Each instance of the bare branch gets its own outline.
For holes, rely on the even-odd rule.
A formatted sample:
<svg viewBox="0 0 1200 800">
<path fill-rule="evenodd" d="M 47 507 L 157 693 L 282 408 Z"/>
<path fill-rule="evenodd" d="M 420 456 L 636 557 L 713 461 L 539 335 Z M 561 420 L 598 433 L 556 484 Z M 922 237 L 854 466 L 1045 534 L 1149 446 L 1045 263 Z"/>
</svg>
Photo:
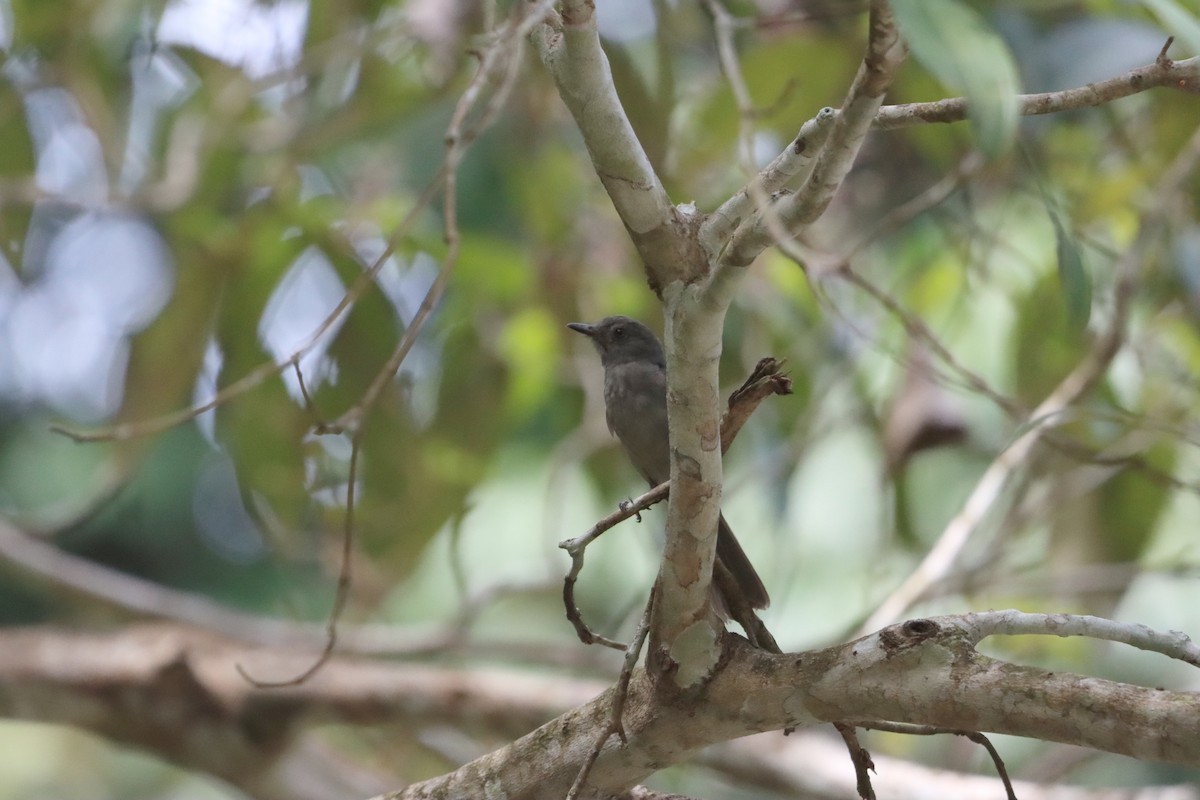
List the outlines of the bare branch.
<svg viewBox="0 0 1200 800">
<path fill-rule="evenodd" d="M 497 668 L 459 669 L 430 665 L 374 663 L 334 656 L 321 671 L 303 684 L 267 691 L 250 686 L 231 667 L 238 661 L 252 663 L 256 671 L 292 675 L 311 662 L 311 654 L 277 647 L 246 647 L 217 636 L 172 625 L 134 626 L 108 633 L 82 633 L 35 627 L 0 630 L 0 717 L 73 726 L 153 753 L 187 767 L 221 777 L 245 789 L 260 787 L 301 727 L 315 721 L 420 725 L 467 717 L 503 736 L 516 736 L 568 707 L 586 702 L 605 687 L 596 681 L 562 679 Z"/>
<path fill-rule="evenodd" d="M 661 247 L 673 248 L 679 244 L 678 227 L 681 221 L 637 137 L 617 95 L 608 61 L 601 47 L 596 26 L 594 3 L 581 0 L 569 0 L 562 4 L 562 19 L 545 22 L 535 34 L 539 55 L 556 82 L 561 97 L 575 119 L 582 134 L 594 167 L 621 218 L 646 262 L 653 283 L 660 288 L 682 269 L 667 263 L 656 250 Z"/>
<path fill-rule="evenodd" d="M 641 619 L 626 652 L 619 678 L 612 696 L 612 703 L 608 723 L 597 737 L 596 743 L 581 767 L 577 776 L 567 794 L 566 800 L 576 800 L 585 784 L 588 775 L 605 744 L 613 734 L 618 736 L 622 744 L 629 744 L 623 721 L 623 717 L 628 697 L 630 683 L 649 630 L 656 591 L 652 589 Z"/>
<path fill-rule="evenodd" d="M 966 738 L 984 748 L 991 758 L 1004 787 L 1007 800 L 1018 800 L 1006 767 L 998 751 L 987 737 L 975 731 L 935 728 L 937 727 L 908 725 L 897 723 L 862 723 L 862 728 L 917 736 L 954 735 Z"/>
<path fill-rule="evenodd" d="M 574 587 L 582 570 L 587 546 L 605 532 L 621 522 L 634 516 L 640 516 L 640 511 L 644 510 L 666 498 L 669 494 L 670 482 L 664 482 L 632 501 L 624 503 L 615 511 L 603 518 L 581 536 L 560 542 L 559 546 L 571 555 L 572 565 L 564 581 L 563 598 L 567 616 L 583 644 L 597 643 L 618 650 L 626 650 L 623 644 L 595 633 L 587 625 L 575 600 Z"/>
<path fill-rule="evenodd" d="M 176 590 L 95 563 L 64 551 L 0 518 L 0 561 L 82 599 L 93 609 L 99 606 L 143 618 L 168 620 L 244 643 L 310 652 L 321 649 L 328 640 L 326 626 L 255 615 L 232 609 L 205 597 Z M 378 657 L 417 656 L 463 650 L 471 622 L 503 591 L 510 592 L 544 587 L 502 587 L 488 587 L 468 598 L 454 620 L 446 626 L 408 626 L 377 624 L 342 626 L 338 638 L 339 652 Z M 528 642 L 511 641 L 470 645 L 482 654 L 509 659 L 578 664 L 579 657 L 563 653 L 560 647 L 540 648 Z"/>
<path fill-rule="evenodd" d="M 779 192 L 799 184 L 807 177 L 816 157 L 827 138 L 837 114 L 835 110 L 827 107 L 801 126 L 800 131 L 789 146 L 740 190 L 703 221 L 699 233 L 699 240 L 707 252 L 718 253 L 739 225 L 750 215 L 765 208 Z M 734 35 L 737 20 L 719 0 L 706 0 L 706 4 L 715 19 L 718 51 L 723 71 L 732 89 L 739 111 L 739 163 L 748 177 L 754 175 L 754 125 L 757 114 L 737 56 Z"/>
<path fill-rule="evenodd" d="M 1181 61 L 1173 61 L 1160 54 L 1156 62 L 1105 80 L 1079 87 L 1059 91 L 1017 96 L 1019 113 L 1024 116 L 1043 115 L 1099 106 L 1154 88 L 1171 88 L 1188 93 L 1200 93 L 1200 55 Z M 882 130 L 898 129 L 918 124 L 959 122 L 967 118 L 967 98 L 959 97 L 930 102 L 893 105 L 880 108 L 875 121 L 876 127 Z"/>
<path fill-rule="evenodd" d="M 983 656 L 974 650 L 981 615 L 912 620 L 844 645 L 803 654 L 774 655 L 752 648 L 736 637 L 723 637 L 721 666 L 704 685 L 680 699 L 657 692 L 641 671 L 630 682 L 629 708 L 641 709 L 624 719 L 628 744 L 601 749 L 587 783 L 598 796 L 614 793 L 642 780 L 650 771 L 688 755 L 705 744 L 761 731 L 839 720 L 872 720 L 997 732 L 1075 744 L 1162 762 L 1200 765 L 1200 694 L 1154 689 L 1009 664 Z M 383 796 L 389 799 L 461 796 L 484 784 L 516 800 L 566 793 L 611 709 L 611 691 L 502 749 L 445 776 Z M 1151 632 L 1146 638 L 1166 642 L 1179 637 Z M 994 623 L 1020 612 L 1001 612 L 990 618 Z"/>
<path fill-rule="evenodd" d="M 827 140 L 838 111 L 826 106 L 803 124 L 789 146 L 776 156 L 755 178 L 709 215 L 701 225 L 700 234 L 701 241 L 710 251 L 717 252 L 743 221 L 763 207 L 755 200 L 759 193 L 770 199 L 782 191 L 793 188 L 807 178 L 816 157 Z"/>
<path fill-rule="evenodd" d="M 354 523 L 358 480 L 357 475 L 361 444 L 359 428 L 352 438 L 352 444 L 347 481 L 346 504 L 343 521 L 341 557 L 334 601 L 325 626 L 326 638 L 325 645 L 312 664 L 293 678 L 275 681 L 265 681 L 252 677 L 240 663 L 235 666 L 239 674 L 257 688 L 281 688 L 302 683 L 309 679 L 329 661 L 333 654 L 338 640 L 338 625 L 349 598 L 352 580 L 352 562 L 355 527 Z"/>
<path fill-rule="evenodd" d="M 884 96 L 906 54 L 906 49 L 899 35 L 887 0 L 872 0 L 870 17 L 870 32 L 866 54 L 824 145 L 820 150 L 806 182 L 797 194 L 785 196 L 762 214 L 741 224 L 719 257 L 724 268 L 741 267 L 749 263 L 775 239 L 764 217 L 766 213 L 776 213 L 783 226 L 790 230 L 813 221 L 821 215 L 853 165 L 863 141 L 871 128 Z"/>
<path fill-rule="evenodd" d="M 780 371 L 786 362 L 770 357 L 761 358 L 744 383 L 730 395 L 726 411 L 722 419 L 721 428 L 721 448 L 723 454 L 728 451 L 730 445 L 752 413 L 765 398 L 773 394 L 780 395 L 792 394 L 792 380 Z"/>
<path fill-rule="evenodd" d="M 856 777 L 856 791 L 861 800 L 875 800 L 876 796 L 871 781 L 870 772 L 876 768 L 869 753 L 860 743 L 854 726 L 843 723 L 834 723 L 835 728 L 843 740 L 851 759 Z"/>
<path fill-rule="evenodd" d="M 438 273 L 396 347 L 358 402 L 344 413 L 338 423 L 326 427 L 326 431 L 358 430 L 363 417 L 374 405 L 391 382 L 413 346 L 425 323 L 444 293 L 459 256 L 460 246 L 457 207 L 457 170 L 471 143 L 494 122 L 512 90 L 522 65 L 527 32 L 541 22 L 539 6 L 534 6 L 523 16 L 515 16 L 494 43 L 484 51 L 481 64 L 457 103 L 445 136 L 443 211 L 445 240 L 448 246 Z M 480 105 L 480 98 L 487 96 L 477 118 L 468 125 L 468 118 Z"/>
<path fill-rule="evenodd" d="M 646 666 L 656 674 L 664 675 L 680 689 L 688 690 L 705 682 L 721 656 L 720 640 L 724 628 L 710 602 L 723 480 L 717 362 L 720 351 L 725 309 L 720 302 L 708 302 L 706 288 L 675 283 L 664 293 L 668 415 L 672 490 L 667 508 L 666 537 L 657 581 L 661 592 L 656 608 Z"/>
<path fill-rule="evenodd" d="M 1160 632 L 1141 624 L 1117 622 L 1099 617 L 1082 615 L 1028 613 L 1015 610 L 970 613 L 959 618 L 961 627 L 969 633 L 970 641 L 975 644 L 990 636 L 1003 635 L 1032 635 L 1079 636 L 1122 643 L 1150 652 L 1155 652 L 1200 668 L 1200 647 L 1186 635 L 1178 631 Z"/>
<path fill-rule="evenodd" d="M 234 661 L 250 661 L 259 670 L 288 674 L 309 661 L 309 655 L 275 647 L 249 650 L 212 635 L 155 624 L 107 634 L 83 634 L 36 628 L 0 631 L 0 715 L 77 726 L 140 746 L 242 785 L 265 770 L 280 746 L 304 720 L 429 721 L 464 715 L 500 729 L 539 722 L 564 707 L 579 706 L 505 748 L 446 775 L 388 797 L 475 796 L 469 787 L 494 786 L 513 799 L 565 795 L 614 710 L 615 688 L 593 698 L 600 685 L 497 670 L 449 670 L 444 666 L 373 664 L 337 656 L 305 684 L 267 692 L 248 685 L 230 669 Z M 787 726 L 811 726 L 822 720 L 875 720 L 1001 732 L 1070 743 L 1171 763 L 1200 765 L 1200 694 L 1148 688 L 1009 664 L 984 657 L 973 648 L 985 636 L 1001 634 L 1086 635 L 1129 643 L 1200 665 L 1200 650 L 1184 636 L 1100 619 L 1003 611 L 911 621 L 844 645 L 802 654 L 773 655 L 748 647 L 739 637 L 724 637 L 721 667 L 695 695 L 674 698 L 657 693 L 642 670 L 632 671 L 622 721 L 627 743 L 602 747 L 588 780 L 589 791 L 614 793 L 627 790 L 655 769 L 679 761 L 706 744 Z M 189 720 L 189 736 L 176 735 L 181 713 Z M 261 735 L 246 737 L 248 724 Z"/>
<path fill-rule="evenodd" d="M 1049 114 L 1098 106 L 1154 88 L 1170 88 L 1189 93 L 1200 93 L 1200 56 L 1174 62 L 1161 53 L 1154 63 L 1093 84 L 1059 91 L 1018 96 L 1018 112 L 1024 116 Z M 772 241 L 769 209 L 761 210 L 752 228 L 742 222 L 752 205 L 751 187 L 746 187 L 715 211 L 702 229 L 710 248 L 716 250 L 737 225 L 742 225 L 735 235 L 741 251 L 731 246 L 722 257 L 722 262 L 732 264 L 747 263 Z M 960 97 L 925 103 L 913 103 L 879 107 L 872 126 L 881 130 L 898 129 L 918 124 L 959 122 L 967 119 L 967 99 Z M 787 212 L 781 206 L 774 211 L 780 221 L 780 232 L 808 222 L 811 211 L 800 212 L 795 208 Z M 773 166 L 787 159 L 790 147 L 776 158 L 758 180 L 763 182 Z M 790 203 L 797 207 L 801 201 L 792 198 Z M 804 125 L 810 125 L 820 118 L 821 114 Z M 762 246 L 755 249 L 751 242 L 760 242 Z M 832 141 L 838 141 L 839 134 L 832 134 Z M 842 112 L 832 111 L 839 120 Z M 811 147 L 806 147 L 804 152 L 811 153 Z M 816 208 L 817 216 L 824 209 Z M 820 132 L 821 140 L 828 134 Z M 785 180 L 779 189 L 789 184 Z"/>
</svg>

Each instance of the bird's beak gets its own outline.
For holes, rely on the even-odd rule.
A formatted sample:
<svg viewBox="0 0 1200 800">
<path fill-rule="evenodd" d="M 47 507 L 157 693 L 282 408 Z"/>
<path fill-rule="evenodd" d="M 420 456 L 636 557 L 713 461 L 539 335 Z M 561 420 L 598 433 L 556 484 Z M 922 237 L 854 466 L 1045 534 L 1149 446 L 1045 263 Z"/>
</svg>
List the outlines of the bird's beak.
<svg viewBox="0 0 1200 800">
<path fill-rule="evenodd" d="M 567 327 L 590 338 L 594 338 L 596 334 L 596 328 L 594 325 L 583 323 L 574 322 L 568 323 Z"/>
</svg>

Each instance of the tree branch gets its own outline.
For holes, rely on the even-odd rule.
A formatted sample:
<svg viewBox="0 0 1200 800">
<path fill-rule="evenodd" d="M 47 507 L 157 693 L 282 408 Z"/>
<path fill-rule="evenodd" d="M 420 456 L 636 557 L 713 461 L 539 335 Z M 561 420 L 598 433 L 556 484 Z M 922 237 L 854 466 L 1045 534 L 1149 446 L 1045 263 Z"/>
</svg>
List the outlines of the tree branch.
<svg viewBox="0 0 1200 800">
<path fill-rule="evenodd" d="M 338 721 L 416 725 L 464 716 L 505 732 L 538 724 L 564 707 L 576 707 L 505 748 L 448 774 L 386 797 L 476 796 L 480 786 L 491 786 L 513 799 L 565 795 L 601 731 L 612 719 L 614 693 L 593 682 L 552 679 L 502 670 L 452 670 L 443 666 L 377 664 L 336 656 L 306 684 L 266 691 L 249 685 L 232 670 L 234 661 L 250 662 L 258 673 L 292 674 L 311 660 L 309 654 L 272 647 L 249 649 L 219 637 L 171 626 L 145 625 L 103 635 L 36 628 L 0 631 L 0 714 L 11 718 L 74 725 L 248 787 L 260 786 L 303 723 Z M 770 655 L 729 634 L 723 638 L 721 667 L 698 693 L 664 699 L 640 669 L 633 672 L 622 721 L 628 743 L 612 738 L 601 749 L 582 797 L 621 794 L 656 769 L 681 760 L 705 745 L 753 733 L 826 721 L 886 721 L 998 732 L 1075 744 L 1168 763 L 1200 765 L 1200 693 L 1146 688 L 1009 664 L 979 655 L 974 646 L 986 636 L 1018 634 L 1079 635 L 1124 642 L 1200 666 L 1200 649 L 1184 635 L 1095 618 L 1002 611 L 910 621 L 846 644 L 801 654 Z M 188 720 L 186 735 L 180 735 L 179 718 Z"/>
<path fill-rule="evenodd" d="M 714 301 L 708 286 L 673 283 L 664 293 L 666 324 L 669 440 L 671 449 L 671 487 L 666 526 L 666 540 L 659 574 L 660 602 L 656 603 L 647 662 L 653 672 L 667 676 L 678 687 L 690 687 L 703 681 L 718 661 L 724 627 L 709 603 L 723 479 L 721 423 L 717 369 L 721 348 L 726 305 Z"/>
<path fill-rule="evenodd" d="M 1173 88 L 1188 93 L 1200 93 L 1200 55 L 1181 61 L 1173 61 L 1163 54 L 1153 63 L 1102 81 L 1064 90 L 1018 96 L 1019 114 L 1027 116 L 1042 115 L 1099 106 L 1154 88 Z M 880 108 L 874 125 L 881 130 L 890 130 L 928 123 L 951 123 L 967 119 L 967 100 L 963 96 L 931 102 L 893 105 Z"/>
<path fill-rule="evenodd" d="M 154 624 L 130 627 L 113 633 L 79 633 L 45 627 L 0 630 L 0 717 L 74 726 L 224 779 L 251 792 L 283 797 L 274 782 L 278 780 L 277 759 L 284 759 L 300 726 L 317 722 L 396 723 L 411 725 L 440 722 L 461 713 L 505 736 L 515 736 L 566 708 L 583 702 L 604 688 L 591 681 L 547 681 L 545 677 L 501 669 L 456 670 L 440 665 L 398 665 L 335 657 L 305 683 L 269 691 L 252 686 L 236 673 L 234 663 L 246 662 L 259 674 L 293 676 L 312 662 L 310 652 L 278 647 L 247 647 L 222 637 L 173 625 Z"/>
<path fill-rule="evenodd" d="M 81 599 L 93 613 L 98 609 L 115 609 L 120 616 L 166 620 L 240 642 L 283 649 L 319 650 L 327 637 L 322 625 L 257 615 L 239 611 L 200 595 L 180 591 L 106 567 L 60 549 L 0 518 L 0 560 L 12 570 Z M 406 626 L 382 624 L 341 625 L 338 635 L 338 651 L 342 654 L 385 657 L 416 656 L 459 651 L 468 637 L 469 627 L 482 609 L 492 603 L 499 591 L 512 591 L 512 587 L 488 587 L 469 598 L 454 620 L 442 626 Z M 507 641 L 477 647 L 492 656 L 532 658 L 540 663 L 553 660 L 577 666 L 579 657 L 562 658 L 560 648 L 538 649 L 529 642 Z"/>
<path fill-rule="evenodd" d="M 741 224 L 719 257 L 724 269 L 746 266 L 777 237 L 765 216 L 776 214 L 782 228 L 794 231 L 796 227 L 812 222 L 822 214 L 853 165 L 863 141 L 872 126 L 883 99 L 906 54 L 906 48 L 900 37 L 887 0 L 872 0 L 870 15 L 870 32 L 866 54 L 824 145 L 820 150 L 803 187 L 795 195 L 785 195 L 774 205 Z"/>
<path fill-rule="evenodd" d="M 807 177 L 817 155 L 827 140 L 838 111 L 827 106 L 803 124 L 789 146 L 780 153 L 752 180 L 708 216 L 700 226 L 700 241 L 711 251 L 718 252 L 743 222 L 761 208 L 755 197 L 760 193 L 768 199 L 786 189 L 792 188 Z"/>
<path fill-rule="evenodd" d="M 702 235 L 709 249 L 717 250 L 737 229 L 736 238 L 744 242 L 726 249 L 721 261 L 729 264 L 746 263 L 771 243 L 769 209 L 761 209 L 753 217 L 753 189 L 758 184 L 769 195 L 787 187 L 791 182 L 781 174 L 781 166 L 799 171 L 800 165 L 807 167 L 814 152 L 814 133 L 818 144 L 826 140 L 837 141 L 838 134 L 830 134 L 816 123 L 823 118 L 840 119 L 841 111 L 823 108 L 818 116 L 804 124 L 796 141 L 776 157 L 756 179 L 719 207 L 702 225 Z M 1154 62 L 1100 82 L 1063 90 L 1018 96 L 1018 112 L 1024 116 L 1043 115 L 1099 106 L 1154 88 L 1171 88 L 1188 93 L 1200 93 L 1200 56 L 1178 61 L 1166 58 L 1165 49 Z M 921 124 L 961 122 L 967 118 L 967 100 L 963 96 L 930 102 L 879 106 L 871 126 L 880 130 L 893 130 Z M 781 207 L 774 211 L 779 221 L 778 237 L 789 225 L 803 224 L 808 214 L 790 220 Z M 800 201 L 793 199 L 790 204 L 797 205 Z"/>
<path fill-rule="evenodd" d="M 681 248 L 694 250 L 694 241 L 682 234 L 698 222 L 674 207 L 636 136 L 617 94 L 608 61 L 601 47 L 596 25 L 594 3 L 577 0 L 562 2 L 562 17 L 545 22 L 534 35 L 540 57 L 556 82 L 560 96 L 575 119 L 597 173 L 645 263 L 651 284 L 658 291 L 672 280 L 695 269 L 706 261 L 695 254 L 679 258 Z"/>
<path fill-rule="evenodd" d="M 599 796 L 615 793 L 708 744 L 762 731 L 813 725 L 820 721 L 887 721 L 994 732 L 1076 744 L 1144 759 L 1200 766 L 1200 693 L 1153 689 L 1010 664 L 981 655 L 973 648 L 980 637 L 1014 624 L 1021 633 L 1038 632 L 1056 636 L 1074 630 L 1103 630 L 1079 618 L 997 612 L 915 620 L 888 628 L 854 642 L 804 654 L 773 655 L 750 647 L 738 637 L 723 636 L 721 666 L 701 688 L 669 702 L 641 672 L 632 679 L 625 723 L 627 744 L 610 741 L 596 760 L 588 783 Z M 473 787 L 490 786 L 512 800 L 565 794 L 611 708 L 611 691 L 509 745 L 450 774 L 382 797 L 391 800 L 470 795 Z M 1197 647 L 1176 636 L 1105 623 L 1130 629 L 1128 638 L 1182 656 L 1196 664 Z"/>
<path fill-rule="evenodd" d="M 826 141 L 838 112 L 827 106 L 802 125 L 791 145 L 781 152 L 771 163 L 719 208 L 704 220 L 699 231 L 699 240 L 708 252 L 718 253 L 739 225 L 748 217 L 769 204 L 776 193 L 799 184 L 807 177 L 817 155 Z M 736 52 L 735 29 L 738 21 L 719 0 L 706 0 L 705 4 L 714 18 L 718 51 L 723 71 L 736 99 L 739 116 L 739 162 L 747 176 L 754 173 L 753 149 L 755 120 L 758 116 Z"/>
</svg>

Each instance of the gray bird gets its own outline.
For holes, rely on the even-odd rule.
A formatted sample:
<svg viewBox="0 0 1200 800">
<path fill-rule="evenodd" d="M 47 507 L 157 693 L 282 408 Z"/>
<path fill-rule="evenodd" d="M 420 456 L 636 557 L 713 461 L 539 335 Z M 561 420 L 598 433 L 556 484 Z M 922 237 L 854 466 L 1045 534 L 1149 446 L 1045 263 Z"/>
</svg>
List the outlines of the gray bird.
<svg viewBox="0 0 1200 800">
<path fill-rule="evenodd" d="M 621 443 L 631 462 L 652 487 L 670 479 L 670 463 L 666 393 L 666 366 L 663 348 L 654 333 L 643 324 L 625 316 L 610 316 L 595 324 L 569 323 L 569 328 L 590 338 L 598 351 L 605 371 L 604 394 L 608 427 Z M 718 530 L 716 556 L 732 576 L 751 608 L 763 609 L 769 605 L 769 596 L 759 576 L 721 514 Z M 727 602 L 717 604 L 726 606 L 733 607 Z"/>
</svg>

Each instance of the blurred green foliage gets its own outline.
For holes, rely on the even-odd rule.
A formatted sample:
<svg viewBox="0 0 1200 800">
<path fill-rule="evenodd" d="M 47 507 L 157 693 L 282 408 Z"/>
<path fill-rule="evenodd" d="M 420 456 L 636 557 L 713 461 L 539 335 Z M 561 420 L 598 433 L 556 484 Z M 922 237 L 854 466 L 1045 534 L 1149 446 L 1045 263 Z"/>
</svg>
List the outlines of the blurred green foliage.
<svg viewBox="0 0 1200 800">
<path fill-rule="evenodd" d="M 1016 132 L 1018 119 L 1017 96 L 1020 89 L 1016 66 L 1006 45 L 996 32 L 989 27 L 983 17 L 958 0 L 895 0 L 893 7 L 902 33 L 916 59 L 945 86 L 968 99 L 971 129 L 979 151 L 991 158 L 1002 156 L 1011 146 Z"/>
</svg>

